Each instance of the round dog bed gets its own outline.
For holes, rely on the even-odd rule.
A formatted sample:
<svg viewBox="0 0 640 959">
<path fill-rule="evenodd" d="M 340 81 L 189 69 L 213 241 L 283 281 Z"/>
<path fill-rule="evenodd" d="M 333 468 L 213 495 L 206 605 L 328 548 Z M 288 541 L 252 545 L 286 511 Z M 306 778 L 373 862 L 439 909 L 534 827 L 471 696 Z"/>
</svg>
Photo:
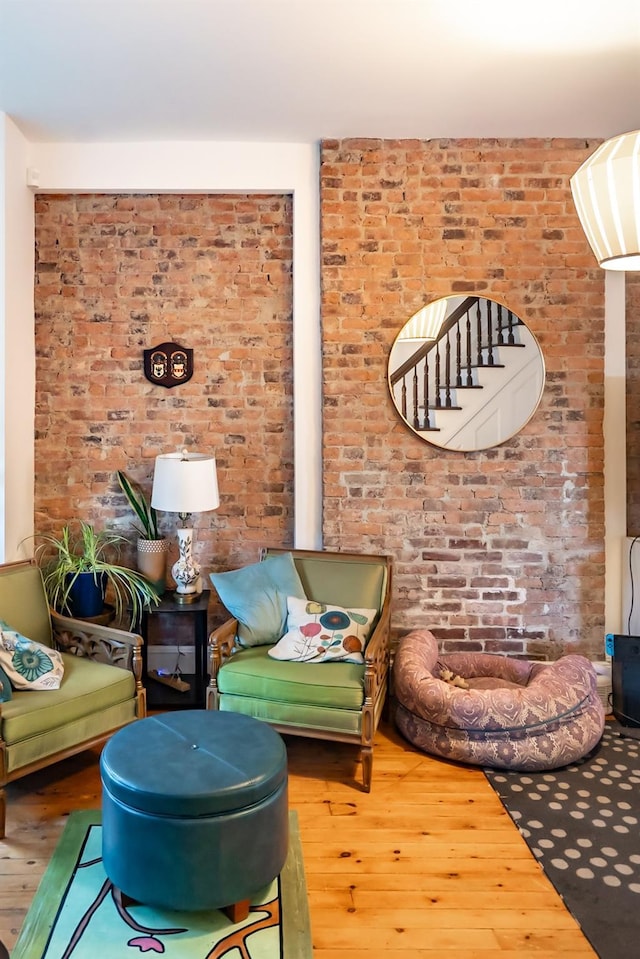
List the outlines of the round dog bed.
<svg viewBox="0 0 640 959">
<path fill-rule="evenodd" d="M 435 637 L 427 630 L 417 630 L 402 638 L 394 663 L 394 681 L 396 701 L 395 723 L 406 739 L 425 752 L 447 759 L 489 767 L 530 771 L 558 768 L 579 759 L 597 745 L 604 729 L 604 711 L 598 691 L 596 670 L 584 656 L 570 654 L 548 664 L 483 653 L 457 653 L 440 655 Z M 450 672 L 469 686 L 465 689 L 442 679 Z"/>
</svg>

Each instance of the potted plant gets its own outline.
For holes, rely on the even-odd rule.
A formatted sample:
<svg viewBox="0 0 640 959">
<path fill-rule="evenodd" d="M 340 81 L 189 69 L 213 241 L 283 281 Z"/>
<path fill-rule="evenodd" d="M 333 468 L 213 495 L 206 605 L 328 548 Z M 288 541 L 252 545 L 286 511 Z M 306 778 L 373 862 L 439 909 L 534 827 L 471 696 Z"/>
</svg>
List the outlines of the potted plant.
<svg viewBox="0 0 640 959">
<path fill-rule="evenodd" d="M 156 511 L 149 503 L 140 485 L 131 480 L 123 471 L 118 471 L 117 476 L 119 484 L 138 520 L 133 526 L 138 534 L 137 549 L 137 567 L 154 585 L 159 595 L 164 593 L 166 586 L 166 558 L 168 547 L 168 541 L 159 530 Z"/>
<path fill-rule="evenodd" d="M 35 559 L 42 568 L 44 583 L 50 605 L 59 612 L 81 618 L 89 618 L 102 613 L 106 591 L 109 590 L 113 597 L 116 618 L 120 618 L 128 607 L 131 611 L 131 627 L 137 623 L 145 606 L 159 602 L 157 590 L 140 572 L 114 563 L 111 558 L 126 539 L 111 530 L 96 531 L 91 524 L 81 521 L 75 533 L 69 524 L 64 525 L 59 536 L 51 533 L 36 535 Z"/>
</svg>

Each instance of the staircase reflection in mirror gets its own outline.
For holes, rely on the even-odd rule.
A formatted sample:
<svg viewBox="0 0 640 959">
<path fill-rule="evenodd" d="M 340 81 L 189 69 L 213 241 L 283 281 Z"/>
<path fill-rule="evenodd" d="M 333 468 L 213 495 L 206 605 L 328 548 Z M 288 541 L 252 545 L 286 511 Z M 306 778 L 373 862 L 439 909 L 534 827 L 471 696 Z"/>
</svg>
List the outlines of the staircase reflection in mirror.
<svg viewBox="0 0 640 959">
<path fill-rule="evenodd" d="M 433 445 L 449 450 L 474 451 L 492 448 L 510 439 L 524 427 L 537 409 L 544 389 L 545 371 L 543 356 L 537 340 L 523 321 L 503 304 L 488 298 L 471 296 L 449 296 L 434 301 L 417 311 L 399 332 L 391 349 L 388 367 L 388 379 L 392 400 L 403 421 L 416 435 Z"/>
</svg>

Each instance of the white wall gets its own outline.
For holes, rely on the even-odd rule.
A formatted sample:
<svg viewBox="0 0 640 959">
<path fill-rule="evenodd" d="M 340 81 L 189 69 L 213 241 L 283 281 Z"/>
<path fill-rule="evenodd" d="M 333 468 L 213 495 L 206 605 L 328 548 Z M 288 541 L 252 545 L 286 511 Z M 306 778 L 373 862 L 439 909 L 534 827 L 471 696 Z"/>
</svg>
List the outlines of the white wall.
<svg viewBox="0 0 640 959">
<path fill-rule="evenodd" d="M 33 197 L 25 182 L 28 144 L 14 123 L 4 115 L 0 114 L 0 329 L 2 385 L 0 392 L 0 561 L 10 561 L 24 554 L 18 545 L 33 532 L 34 492 L 35 347 L 34 342 L 34 212 Z"/>
<path fill-rule="evenodd" d="M 24 185 L 27 177 L 35 190 L 45 192 L 142 192 L 210 193 L 243 192 L 285 193 L 293 195 L 294 458 L 295 476 L 295 545 L 314 549 L 321 546 L 322 526 L 320 289 L 319 246 L 319 153 L 317 144 L 165 142 L 114 144 L 86 144 L 28 143 L 26 153 L 10 142 L 6 145 Z M 30 229 L 31 276 L 19 278 L 23 295 L 33 287 L 33 213 L 29 222 L 25 213 L 22 229 Z M 7 512 L 13 512 L 14 503 L 7 505 Z"/>
</svg>

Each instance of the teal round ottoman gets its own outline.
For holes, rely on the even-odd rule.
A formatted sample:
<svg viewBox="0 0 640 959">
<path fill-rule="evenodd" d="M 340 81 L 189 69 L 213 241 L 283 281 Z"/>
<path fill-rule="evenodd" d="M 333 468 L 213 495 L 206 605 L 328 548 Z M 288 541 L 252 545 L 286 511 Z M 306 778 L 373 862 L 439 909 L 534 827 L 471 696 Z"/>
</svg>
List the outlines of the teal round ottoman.
<svg viewBox="0 0 640 959">
<path fill-rule="evenodd" d="M 272 881 L 283 869 L 288 849 L 287 762 L 284 740 L 267 724 L 240 714 L 201 710 L 185 710 L 144 718 L 121 729 L 108 741 L 101 755 L 103 864 L 109 880 L 130 900 L 171 909 L 200 910 L 225 907 L 236 922 L 247 915 L 250 897 Z"/>
</svg>

